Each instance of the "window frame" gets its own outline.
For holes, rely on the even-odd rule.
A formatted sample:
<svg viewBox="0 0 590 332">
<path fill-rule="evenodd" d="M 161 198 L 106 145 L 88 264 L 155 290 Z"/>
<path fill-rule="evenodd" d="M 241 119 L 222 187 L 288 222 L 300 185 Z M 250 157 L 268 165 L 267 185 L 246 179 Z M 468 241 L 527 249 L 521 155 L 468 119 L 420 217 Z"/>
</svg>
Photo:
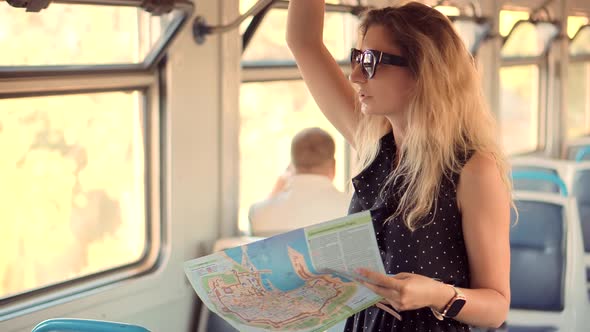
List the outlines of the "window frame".
<svg viewBox="0 0 590 332">
<path fill-rule="evenodd" d="M 161 183 L 162 157 L 165 153 L 161 150 L 165 147 L 162 132 L 164 121 L 164 111 L 159 103 L 163 98 L 160 86 L 160 73 L 138 72 L 132 74 L 108 75 L 80 74 L 64 77 L 58 74 L 51 76 L 35 76 L 0 80 L 0 100 L 17 98 L 67 95 L 85 93 L 135 91 L 140 92 L 143 106 L 143 115 L 142 128 L 145 136 L 144 147 L 145 221 L 145 245 L 143 254 L 137 261 L 84 276 L 37 288 L 0 299 L 0 317 L 12 315 L 29 308 L 60 298 L 75 295 L 110 284 L 149 273 L 157 269 L 165 242 L 162 208 L 164 203 L 164 195 L 160 194 L 160 188 L 166 187 Z"/>
<path fill-rule="evenodd" d="M 144 162 L 145 246 L 142 255 L 137 261 L 80 277 L 29 290 L 0 299 L 0 321 L 13 318 L 28 312 L 42 309 L 51 303 L 80 297 L 116 283 L 152 273 L 162 268 L 165 250 L 167 246 L 166 194 L 161 189 L 168 187 L 163 176 L 166 172 L 167 143 L 166 138 L 167 116 L 165 88 L 166 55 L 169 47 L 192 15 L 194 8 L 193 2 L 182 0 L 174 3 L 174 8 L 180 9 L 181 13 L 170 24 L 141 63 L 134 64 L 73 66 L 66 65 L 54 66 L 0 66 L 0 99 L 67 95 L 85 93 L 136 91 L 140 93 L 143 117 L 142 128 L 144 135 Z M 144 1 L 78 0 L 59 0 L 54 2 L 65 3 L 122 6 L 141 6 Z M 21 10 L 16 7 L 10 10 Z"/>
<path fill-rule="evenodd" d="M 578 35 L 583 29 L 590 29 L 590 22 L 580 27 L 576 33 L 572 38 L 568 38 L 568 66 L 574 64 L 586 64 L 590 69 L 590 54 L 576 55 L 571 55 L 569 49 L 571 43 Z M 567 133 L 569 129 L 567 126 L 567 120 L 564 124 L 565 130 L 564 136 L 566 140 L 576 139 L 580 137 L 571 138 L 567 137 Z M 581 137 L 587 137 L 586 136 L 590 135 L 590 131 L 585 134 Z M 590 105 L 586 105 L 587 109 Z M 590 83 L 590 78 L 587 78 L 589 81 Z M 588 100 L 588 95 L 587 98 Z"/>
<path fill-rule="evenodd" d="M 514 157 L 534 153 L 545 150 L 548 145 L 548 134 L 549 128 L 548 123 L 550 114 L 550 77 L 551 73 L 555 73 L 555 68 L 558 64 L 553 64 L 550 60 L 552 48 L 553 44 L 560 35 L 561 32 L 547 45 L 544 53 L 538 56 L 516 57 L 504 57 L 501 52 L 503 47 L 512 34 L 514 30 L 521 22 L 526 20 L 520 20 L 515 22 L 508 35 L 504 37 L 499 50 L 499 55 L 500 61 L 498 70 L 509 67 L 529 66 L 533 65 L 537 67 L 539 74 L 539 80 L 537 85 L 538 93 L 537 99 L 538 109 L 537 145 L 534 150 L 519 152 L 510 156 Z M 498 115 L 501 123 L 501 118 L 502 110 L 500 100 L 498 111 Z M 498 97 L 501 99 L 502 86 L 500 84 Z M 557 24 L 557 22 L 550 21 L 549 23 Z M 499 79 L 499 84 L 502 82 Z M 500 132 L 502 130 L 500 125 Z"/>
<path fill-rule="evenodd" d="M 240 56 L 241 74 L 241 79 L 240 84 L 255 83 L 265 83 L 283 81 L 302 81 L 303 79 L 295 62 L 287 60 L 276 62 L 260 60 L 262 61 L 248 62 L 242 61 Z M 348 180 L 351 176 L 351 166 L 354 162 L 350 145 L 344 140 L 344 156 L 343 179 L 335 179 L 335 181 L 343 181 L 344 188 L 348 188 Z M 353 15 L 355 9 L 364 8 L 361 6 L 326 4 L 326 12 L 347 15 Z M 271 11 L 276 10 L 284 10 L 288 9 L 288 1 L 279 0 L 273 3 L 270 9 L 262 15 L 265 16 Z M 336 61 L 347 77 L 351 72 L 351 65 L 346 61 Z M 238 211 L 240 207 L 240 192 L 239 187 L 235 189 L 234 196 L 236 201 L 235 207 Z M 240 110 L 238 109 L 237 114 L 234 118 L 237 124 L 227 126 L 230 128 L 240 128 Z M 255 28 L 253 32 L 248 28 L 244 35 L 249 34 L 248 38 L 252 39 L 256 32 Z M 240 232 L 238 225 L 238 218 L 233 221 L 236 232 Z M 235 149 L 239 150 L 239 140 Z M 237 176 L 239 180 L 239 167 L 238 165 Z M 255 22 L 257 28 L 261 22 Z M 237 211 L 235 217 L 239 217 Z M 243 49 L 241 54 L 243 55 Z"/>
</svg>

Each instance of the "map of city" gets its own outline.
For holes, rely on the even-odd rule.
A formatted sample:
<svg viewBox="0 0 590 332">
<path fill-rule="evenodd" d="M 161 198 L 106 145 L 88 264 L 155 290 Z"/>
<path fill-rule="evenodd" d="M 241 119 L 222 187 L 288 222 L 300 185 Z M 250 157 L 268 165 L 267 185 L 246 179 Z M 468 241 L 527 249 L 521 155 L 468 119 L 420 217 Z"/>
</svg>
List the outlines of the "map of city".
<svg viewBox="0 0 590 332">
<path fill-rule="evenodd" d="M 350 316 L 378 302 L 382 298 L 353 279 L 358 279 L 354 272 L 356 268 L 362 267 L 385 273 L 375 235 L 370 212 L 361 212 L 274 236 L 186 261 L 184 265 L 185 272 L 195 291 L 208 309 L 242 332 L 283 331 L 314 332 L 325 331 Z"/>
<path fill-rule="evenodd" d="M 346 279 L 325 274 L 318 274 L 313 268 L 308 252 L 304 234 L 301 230 L 283 234 L 280 239 L 285 250 L 277 250 L 272 238 L 245 246 L 225 250 L 223 254 L 230 264 L 232 268 L 203 276 L 202 285 L 218 312 L 237 323 L 272 331 L 299 330 L 307 330 L 316 326 L 331 325 L 335 318 L 334 313 L 347 314 L 355 313 L 347 304 L 357 291 L 358 285 Z"/>
</svg>

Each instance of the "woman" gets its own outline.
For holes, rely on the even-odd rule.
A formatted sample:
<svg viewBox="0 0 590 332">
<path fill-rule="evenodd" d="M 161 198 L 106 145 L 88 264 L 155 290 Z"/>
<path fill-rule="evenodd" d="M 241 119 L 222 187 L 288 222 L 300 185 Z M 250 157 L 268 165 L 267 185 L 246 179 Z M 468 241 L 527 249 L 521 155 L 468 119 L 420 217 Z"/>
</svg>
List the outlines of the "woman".
<svg viewBox="0 0 590 332">
<path fill-rule="evenodd" d="M 506 320 L 510 302 L 509 272 L 510 264 L 509 232 L 511 199 L 505 159 L 497 145 L 494 119 L 486 108 L 474 62 L 448 19 L 436 10 L 415 1 L 402 6 L 368 11 L 361 20 L 358 49 L 352 51 L 350 84 L 322 42 L 324 2 L 319 0 L 291 0 L 289 5 L 287 41 L 310 92 L 325 115 L 358 152 L 364 170 L 353 179 L 355 190 L 349 213 L 371 209 L 378 242 L 387 275 L 365 270 L 358 271 L 371 281 L 364 284 L 385 299 L 382 304 L 365 310 L 348 319 L 345 331 L 468 331 L 470 326 L 498 327 Z M 401 313 L 401 320 L 385 312 L 390 310 L 384 304 L 390 305 Z"/>
</svg>

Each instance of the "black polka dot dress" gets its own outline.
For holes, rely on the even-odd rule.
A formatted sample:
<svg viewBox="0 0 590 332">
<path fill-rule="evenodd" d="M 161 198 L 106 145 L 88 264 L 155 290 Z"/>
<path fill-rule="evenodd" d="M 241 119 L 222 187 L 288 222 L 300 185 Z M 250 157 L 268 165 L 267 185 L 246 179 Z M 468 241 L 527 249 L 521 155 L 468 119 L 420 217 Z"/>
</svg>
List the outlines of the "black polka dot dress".
<svg viewBox="0 0 590 332">
<path fill-rule="evenodd" d="M 410 232 L 399 217 L 386 224 L 383 222 L 395 211 L 399 197 L 399 190 L 382 198 L 379 193 L 393 165 L 392 161 L 396 153 L 396 148 L 393 133 L 389 133 L 380 140 L 380 149 L 376 158 L 369 166 L 352 180 L 355 190 L 348 213 L 371 210 L 380 253 L 387 273 L 392 274 L 403 272 L 414 273 L 438 279 L 458 287 L 469 288 L 469 267 L 462 229 L 461 217 L 456 200 L 456 185 L 458 181 L 458 174 L 448 177 L 443 177 L 440 193 L 432 210 L 431 215 L 436 211 L 433 222 L 412 232 Z M 344 332 L 363 331 L 371 332 L 404 331 L 437 332 L 442 331 L 470 331 L 469 326 L 449 318 L 440 321 L 435 318 L 429 308 L 402 312 L 402 321 L 374 306 L 349 317 Z"/>
</svg>

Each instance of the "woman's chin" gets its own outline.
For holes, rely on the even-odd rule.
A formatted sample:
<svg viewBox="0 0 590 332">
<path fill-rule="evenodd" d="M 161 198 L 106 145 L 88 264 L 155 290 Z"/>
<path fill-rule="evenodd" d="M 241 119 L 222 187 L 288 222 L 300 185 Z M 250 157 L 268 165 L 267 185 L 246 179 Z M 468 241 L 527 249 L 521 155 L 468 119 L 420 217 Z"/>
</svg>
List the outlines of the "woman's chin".
<svg viewBox="0 0 590 332">
<path fill-rule="evenodd" d="M 361 112 L 365 115 L 380 115 L 378 111 L 377 113 L 375 109 L 371 107 L 366 104 L 361 104 Z"/>
<path fill-rule="evenodd" d="M 365 115 L 370 115 L 372 114 L 371 109 L 371 107 L 364 103 L 361 103 L 361 112 Z"/>
</svg>

